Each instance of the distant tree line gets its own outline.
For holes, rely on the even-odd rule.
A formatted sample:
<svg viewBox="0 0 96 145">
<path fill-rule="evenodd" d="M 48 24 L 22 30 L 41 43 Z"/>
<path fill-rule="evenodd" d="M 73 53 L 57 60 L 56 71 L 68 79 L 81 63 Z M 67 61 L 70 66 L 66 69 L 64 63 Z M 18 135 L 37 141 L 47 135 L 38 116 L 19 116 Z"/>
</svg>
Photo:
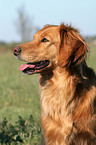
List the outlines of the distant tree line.
<svg viewBox="0 0 96 145">
<path fill-rule="evenodd" d="M 85 40 L 89 45 L 94 43 L 95 41 L 96 43 L 96 36 L 89 36 L 85 37 Z"/>
<path fill-rule="evenodd" d="M 12 48 L 16 45 L 20 43 L 21 42 L 13 42 L 9 43 L 2 41 L 0 41 L 0 52 L 3 51 L 5 52 L 7 50 L 12 50 Z M 86 42 L 87 42 L 89 46 L 91 45 L 95 46 L 94 45 L 96 46 L 96 36 L 88 36 L 84 38 Z"/>
</svg>

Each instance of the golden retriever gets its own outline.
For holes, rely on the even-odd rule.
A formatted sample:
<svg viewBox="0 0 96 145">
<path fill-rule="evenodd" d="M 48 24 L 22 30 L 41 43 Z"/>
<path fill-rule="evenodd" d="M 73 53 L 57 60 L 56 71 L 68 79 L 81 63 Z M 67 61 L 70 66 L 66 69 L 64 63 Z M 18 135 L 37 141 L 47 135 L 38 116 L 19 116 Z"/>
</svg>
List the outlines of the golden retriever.
<svg viewBox="0 0 96 145">
<path fill-rule="evenodd" d="M 72 27 L 67 25 L 62 24 L 59 26 L 51 25 L 47 25 L 42 29 L 35 34 L 33 41 L 23 44 L 17 46 L 13 48 L 13 52 L 15 56 L 28 63 L 20 65 L 20 69 L 24 74 L 28 74 L 30 75 L 35 73 L 39 73 L 39 78 L 41 89 L 41 126 L 44 139 L 44 145 L 96 145 L 96 76 L 93 70 L 87 66 L 85 60 L 88 49 L 87 45 L 80 34 L 79 34 L 78 30 Z"/>
</svg>

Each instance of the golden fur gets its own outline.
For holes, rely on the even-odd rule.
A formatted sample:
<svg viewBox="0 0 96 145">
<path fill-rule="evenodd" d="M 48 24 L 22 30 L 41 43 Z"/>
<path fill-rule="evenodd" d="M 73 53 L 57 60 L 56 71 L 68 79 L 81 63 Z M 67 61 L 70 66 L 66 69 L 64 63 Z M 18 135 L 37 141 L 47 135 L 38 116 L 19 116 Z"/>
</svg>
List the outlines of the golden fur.
<svg viewBox="0 0 96 145">
<path fill-rule="evenodd" d="M 49 60 L 50 62 L 49 66 L 37 71 L 39 74 L 39 78 L 41 90 L 41 126 L 43 134 L 44 140 L 44 145 L 96 145 L 96 76 L 92 69 L 87 66 L 85 59 L 88 49 L 87 45 L 78 31 L 70 26 L 62 24 L 60 26 L 56 26 L 48 25 L 35 34 L 32 42 L 25 43 L 18 46 L 22 50 L 19 55 L 16 54 L 19 59 L 32 63 L 37 62 L 43 60 Z M 44 38 L 46 38 L 45 42 L 40 41 Z"/>
</svg>

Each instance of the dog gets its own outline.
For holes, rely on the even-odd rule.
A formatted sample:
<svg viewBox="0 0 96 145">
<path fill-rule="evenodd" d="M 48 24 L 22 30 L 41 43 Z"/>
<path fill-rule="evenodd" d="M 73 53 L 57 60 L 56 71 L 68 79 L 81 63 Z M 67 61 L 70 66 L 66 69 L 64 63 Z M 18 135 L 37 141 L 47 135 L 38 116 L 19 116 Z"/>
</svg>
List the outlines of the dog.
<svg viewBox="0 0 96 145">
<path fill-rule="evenodd" d="M 61 24 L 60 26 L 50 25 L 45 26 L 34 35 L 33 41 L 15 46 L 13 49 L 13 53 L 17 58 L 26 62 L 26 64 L 22 64 L 19 69 L 25 74 L 31 75 L 32 74 L 39 73 L 39 79 L 41 90 L 41 100 L 40 98 L 41 106 L 41 125 L 44 141 L 44 145 L 96 145 L 96 77 L 95 73 L 92 69 L 87 66 L 86 61 L 86 56 L 89 49 L 86 43 L 80 34 L 78 30 L 69 25 Z"/>
</svg>

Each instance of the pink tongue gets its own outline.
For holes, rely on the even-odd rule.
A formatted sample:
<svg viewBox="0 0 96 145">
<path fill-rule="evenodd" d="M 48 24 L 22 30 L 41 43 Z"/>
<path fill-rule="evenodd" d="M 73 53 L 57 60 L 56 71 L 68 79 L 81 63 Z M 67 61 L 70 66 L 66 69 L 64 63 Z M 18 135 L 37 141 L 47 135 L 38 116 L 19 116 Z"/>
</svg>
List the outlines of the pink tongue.
<svg viewBox="0 0 96 145">
<path fill-rule="evenodd" d="M 33 65 L 29 64 L 31 65 L 27 64 L 22 64 L 19 69 L 21 71 L 25 70 L 27 68 L 34 68 L 36 66 L 34 65 Z"/>
</svg>

